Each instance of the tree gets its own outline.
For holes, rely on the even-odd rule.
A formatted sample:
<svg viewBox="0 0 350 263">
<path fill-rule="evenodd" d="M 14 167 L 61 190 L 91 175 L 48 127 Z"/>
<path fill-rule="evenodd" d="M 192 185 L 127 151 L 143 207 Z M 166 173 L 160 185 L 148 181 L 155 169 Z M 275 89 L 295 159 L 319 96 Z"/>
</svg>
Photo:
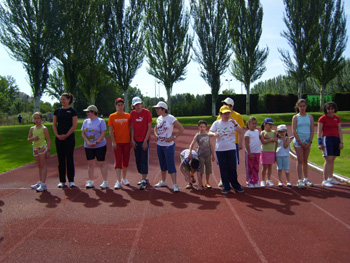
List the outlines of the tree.
<svg viewBox="0 0 350 263">
<path fill-rule="evenodd" d="M 321 87 L 320 92 L 320 109 L 324 102 L 324 92 L 328 83 L 337 76 L 340 71 L 345 65 L 345 61 L 343 54 L 346 48 L 347 41 L 346 30 L 346 18 L 344 10 L 344 5 L 341 0 L 322 0 L 323 5 L 324 3 L 323 13 L 319 20 L 319 31 L 318 60 L 313 75 L 317 80 Z"/>
<path fill-rule="evenodd" d="M 258 46 L 262 32 L 262 28 L 263 10 L 259 0 L 248 0 L 246 5 L 245 0 L 230 1 L 226 0 L 229 30 L 232 42 L 235 58 L 232 63 L 231 70 L 231 74 L 238 80 L 244 83 L 247 94 L 246 99 L 246 114 L 250 115 L 250 85 L 255 81 L 261 77 L 266 70 L 265 64 L 269 51 L 268 47 L 260 50 Z"/>
<path fill-rule="evenodd" d="M 58 63 L 54 71 L 50 74 L 48 84 L 48 86 L 45 93 L 51 97 L 57 99 L 59 102 L 60 100 L 60 96 L 66 91 L 64 87 L 64 76 L 62 64 Z"/>
<path fill-rule="evenodd" d="M 321 6 L 319 0 L 310 0 L 306 1 L 302 0 L 283 0 L 285 5 L 285 12 L 283 20 L 287 28 L 288 29 L 280 34 L 287 39 L 289 45 L 294 53 L 293 58 L 290 56 L 289 51 L 279 49 L 283 61 L 287 69 L 288 74 L 295 78 L 298 82 L 298 97 L 301 98 L 306 79 L 310 76 L 315 66 L 317 57 L 316 52 L 318 48 L 318 38 L 317 25 L 319 21 Z"/>
<path fill-rule="evenodd" d="M 5 76 L 7 77 L 0 76 L 0 110 L 4 112 L 8 112 L 10 108 L 14 103 L 19 93 L 19 89 L 15 82 L 14 78 L 10 76 Z"/>
<path fill-rule="evenodd" d="M 129 6 L 125 7 L 125 3 L 124 0 L 114 1 L 116 0 L 109 0 L 105 15 L 106 17 L 105 29 L 106 35 L 106 58 L 108 61 L 108 67 L 118 85 L 124 93 L 124 98 L 127 112 L 129 107 L 128 98 L 128 89 L 137 71 L 141 66 L 143 62 L 144 52 L 143 53 L 144 38 L 142 28 L 142 24 L 144 20 L 144 10 L 145 4 L 143 0 L 130 0 Z"/>
<path fill-rule="evenodd" d="M 212 116 L 216 116 L 216 103 L 221 84 L 220 81 L 220 77 L 226 70 L 229 64 L 231 55 L 230 49 L 228 28 L 227 27 L 227 19 L 223 2 L 219 0 L 214 1 L 212 0 L 191 0 L 191 14 L 194 22 L 193 27 L 197 35 L 197 45 L 198 49 L 194 48 L 193 49 L 195 56 L 195 60 L 200 64 L 201 72 L 201 76 L 208 84 L 211 88 L 212 94 Z"/>
<path fill-rule="evenodd" d="M 56 42 L 60 32 L 58 24 L 58 0 L 6 0 L 3 5 L 0 5 L 0 42 L 6 46 L 10 50 L 12 58 L 23 63 L 25 69 L 28 75 L 34 98 L 34 111 L 38 111 L 41 97 L 46 88 L 49 74 L 49 64 L 54 55 L 54 50 L 56 46 Z"/>
<path fill-rule="evenodd" d="M 190 54 L 192 40 L 188 33 L 190 16 L 188 11 L 184 10 L 184 4 L 183 0 L 148 0 L 146 20 L 146 53 L 149 66 L 148 73 L 152 75 L 163 83 L 167 92 L 167 100 L 168 106 L 171 110 L 171 96 L 173 84 L 184 79 L 186 72 L 186 68 L 191 59 Z"/>
</svg>

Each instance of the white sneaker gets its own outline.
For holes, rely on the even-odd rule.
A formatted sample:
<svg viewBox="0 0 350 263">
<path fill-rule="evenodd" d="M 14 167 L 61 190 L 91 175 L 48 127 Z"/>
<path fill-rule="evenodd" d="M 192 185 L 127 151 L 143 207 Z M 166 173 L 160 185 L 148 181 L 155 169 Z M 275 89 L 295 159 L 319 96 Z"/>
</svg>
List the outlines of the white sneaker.
<svg viewBox="0 0 350 263">
<path fill-rule="evenodd" d="M 254 184 L 254 188 L 258 188 L 259 186 L 259 184 Z"/>
<path fill-rule="evenodd" d="M 173 184 L 173 189 L 174 193 L 177 192 L 179 192 L 179 188 L 178 188 L 177 184 Z"/>
<path fill-rule="evenodd" d="M 47 190 L 47 187 L 45 183 L 41 183 L 37 189 L 35 190 L 38 192 L 42 192 Z"/>
<path fill-rule="evenodd" d="M 166 187 L 167 185 L 166 181 L 162 181 L 162 180 L 158 182 L 155 186 L 156 187 Z"/>
<path fill-rule="evenodd" d="M 121 183 L 127 186 L 131 185 L 130 184 L 129 181 L 125 178 L 125 179 L 120 180 L 123 182 Z"/>
<path fill-rule="evenodd" d="M 267 183 L 266 181 L 267 186 L 274 186 L 274 182 L 273 184 L 272 180 L 267 180 Z"/>
<path fill-rule="evenodd" d="M 260 184 L 261 187 L 265 187 L 266 186 L 265 181 L 261 181 Z"/>
<path fill-rule="evenodd" d="M 74 182 L 70 182 L 69 185 L 69 187 L 76 187 L 75 183 Z"/>
<path fill-rule="evenodd" d="M 254 184 L 248 183 L 247 186 L 249 188 L 254 188 Z"/>
<path fill-rule="evenodd" d="M 120 189 L 122 186 L 121 182 L 117 181 L 116 182 L 114 186 L 114 189 Z"/>
<path fill-rule="evenodd" d="M 292 187 L 292 185 L 288 180 L 286 184 L 288 187 Z"/>
<path fill-rule="evenodd" d="M 220 181 L 218 185 L 218 187 L 224 187 L 222 183 L 222 182 L 221 178 Z"/>
<path fill-rule="evenodd" d="M 38 181 L 37 183 L 30 186 L 32 190 L 33 189 L 36 189 L 40 186 L 41 182 L 42 181 Z"/>
<path fill-rule="evenodd" d="M 299 179 L 297 182 L 297 187 L 301 189 L 305 188 L 305 184 L 304 184 L 303 180 Z"/>
<path fill-rule="evenodd" d="M 332 184 L 340 185 L 339 184 L 341 183 L 339 182 L 335 179 L 332 177 L 330 177 L 326 180 Z"/>
<path fill-rule="evenodd" d="M 108 181 L 103 181 L 103 182 L 100 186 L 101 189 L 106 189 L 108 185 Z"/>
<path fill-rule="evenodd" d="M 283 185 L 282 181 L 279 181 L 278 184 L 279 187 L 283 187 Z"/>
<path fill-rule="evenodd" d="M 65 183 L 63 182 L 58 182 L 60 183 L 56 186 L 59 188 L 63 188 L 65 185 Z"/>
<path fill-rule="evenodd" d="M 89 188 L 93 188 L 94 186 L 94 184 L 92 180 L 88 180 L 86 183 L 86 188 L 88 189 Z"/>
<path fill-rule="evenodd" d="M 304 183 L 306 186 L 313 187 L 314 185 L 308 178 L 304 178 Z"/>
<path fill-rule="evenodd" d="M 322 186 L 329 187 L 334 187 L 332 183 L 331 184 L 328 180 L 324 180 L 322 183 Z"/>
</svg>

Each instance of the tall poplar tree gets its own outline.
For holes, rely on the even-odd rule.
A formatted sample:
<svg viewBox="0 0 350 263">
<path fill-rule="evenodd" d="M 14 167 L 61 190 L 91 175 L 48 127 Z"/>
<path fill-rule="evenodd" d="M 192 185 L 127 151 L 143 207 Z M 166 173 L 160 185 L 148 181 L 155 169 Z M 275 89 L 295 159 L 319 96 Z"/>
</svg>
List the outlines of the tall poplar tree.
<svg viewBox="0 0 350 263">
<path fill-rule="evenodd" d="M 221 0 L 191 0 L 191 13 L 193 20 L 193 27 L 197 37 L 197 48 L 193 48 L 195 59 L 200 65 L 201 71 L 201 76 L 208 84 L 211 88 L 212 94 L 212 116 L 216 116 L 216 102 L 221 85 L 220 81 L 220 77 L 226 70 L 229 64 L 231 55 L 229 42 L 230 38 L 227 26 L 227 19 L 225 11 L 225 6 Z"/>
<path fill-rule="evenodd" d="M 269 52 L 268 48 L 259 49 L 259 43 L 262 32 L 262 28 L 263 10 L 259 0 L 247 0 L 247 4 L 245 0 L 235 0 L 237 1 L 226 0 L 229 30 L 232 42 L 232 46 L 234 51 L 235 57 L 232 63 L 231 70 L 232 75 L 238 80 L 244 83 L 247 95 L 246 98 L 246 114 L 250 115 L 250 85 L 262 76 L 266 69 L 265 63 Z"/>
<path fill-rule="evenodd" d="M 30 84 L 34 98 L 34 111 L 39 111 L 40 107 L 40 99 L 47 86 L 49 74 L 49 64 L 54 55 L 54 51 L 57 39 L 60 33 L 58 23 L 58 0 L 5 0 L 0 7 L 0 42 L 7 47 L 10 52 L 10 56 L 14 59 L 23 63 L 23 65 L 28 75 Z"/>
<path fill-rule="evenodd" d="M 149 66 L 148 73 L 152 75 L 163 83 L 167 92 L 167 99 L 168 107 L 171 108 L 171 96 L 173 85 L 176 82 L 183 80 L 186 73 L 186 68 L 191 59 L 190 53 L 192 40 L 188 33 L 190 16 L 189 12 L 184 9 L 184 0 L 149 0 L 146 20 L 146 53 Z"/>
</svg>

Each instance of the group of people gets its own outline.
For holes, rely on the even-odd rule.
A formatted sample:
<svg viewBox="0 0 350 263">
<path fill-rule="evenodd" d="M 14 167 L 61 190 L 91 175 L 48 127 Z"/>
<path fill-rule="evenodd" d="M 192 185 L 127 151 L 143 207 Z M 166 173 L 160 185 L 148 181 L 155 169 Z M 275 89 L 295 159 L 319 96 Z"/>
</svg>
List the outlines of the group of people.
<svg viewBox="0 0 350 263">
<path fill-rule="evenodd" d="M 293 118 L 292 123 L 293 137 L 288 137 L 286 125 L 279 125 L 276 132 L 272 129 L 274 124 L 272 118 L 266 118 L 261 127 L 261 133 L 257 128 L 257 119 L 251 116 L 246 123 L 248 129 L 244 135 L 244 122 L 242 116 L 233 110 L 234 102 L 231 98 L 225 98 L 219 112 L 219 116 L 207 133 L 207 122 L 201 119 L 198 124 L 199 131 L 194 137 L 188 149 L 183 150 L 180 155 L 181 162 L 179 169 L 183 174 L 187 182 L 186 189 L 191 189 L 195 180 L 194 175 L 197 171 L 198 189 L 212 188 L 209 181 L 212 171 L 212 164 L 216 159 L 220 170 L 221 178 L 219 186 L 223 187 L 222 194 L 228 194 L 232 188 L 238 193 L 245 192 L 237 179 L 237 166 L 239 162 L 239 150 L 243 149 L 243 137 L 245 142 L 246 183 L 249 188 L 272 186 L 272 165 L 276 159 L 279 181 L 278 186 L 283 186 L 282 179 L 282 170 L 286 172 L 287 186 L 291 186 L 289 171 L 289 149 L 291 141 L 293 141 L 297 158 L 298 187 L 313 186 L 312 182 L 308 179 L 308 170 L 307 161 L 314 133 L 314 121 L 312 116 L 306 113 L 306 100 L 299 100 L 296 105 L 297 114 Z M 109 115 L 108 124 L 115 160 L 116 182 L 113 188 L 120 189 L 124 185 L 130 185 L 127 176 L 131 147 L 134 151 L 137 170 L 142 179 L 138 182 L 140 191 L 146 189 L 148 181 L 149 144 L 152 131 L 152 119 L 150 111 L 143 107 L 143 101 L 138 97 L 133 97 L 132 102 L 132 109 L 131 114 L 124 112 L 125 103 L 122 98 L 116 98 L 115 103 L 116 112 Z M 55 110 L 53 120 L 53 128 L 58 159 L 59 188 L 65 187 L 68 178 L 69 187 L 75 187 L 74 179 L 75 173 L 74 160 L 75 137 L 74 132 L 77 126 L 77 111 L 71 106 L 74 101 L 73 95 L 69 93 L 63 93 L 60 100 L 62 107 Z M 154 107 L 158 116 L 153 132 L 157 140 L 157 154 L 161 171 L 161 179 L 154 187 L 167 187 L 166 177 L 168 172 L 172 180 L 174 192 L 178 192 L 179 188 L 176 181 L 177 173 L 175 162 L 175 141 L 183 133 L 184 129 L 180 122 L 168 112 L 168 105 L 160 100 Z M 105 160 L 107 149 L 107 145 L 105 137 L 107 129 L 105 121 L 98 117 L 98 110 L 96 106 L 90 105 L 84 110 L 87 116 L 82 125 L 81 130 L 88 167 L 88 179 L 86 183 L 86 188 L 93 188 L 96 159 L 100 168 L 103 180 L 100 188 L 105 190 L 108 186 L 108 173 Z M 323 186 L 329 187 L 339 183 L 333 177 L 334 161 L 343 146 L 340 119 L 336 114 L 337 108 L 335 102 L 325 104 L 325 115 L 319 119 L 318 132 L 318 142 L 325 158 Z M 48 130 L 42 123 L 42 114 L 36 111 L 33 115 L 34 126 L 29 129 L 28 141 L 32 143 L 34 156 L 39 169 L 39 181 L 30 187 L 39 192 L 47 190 L 46 182 L 47 170 L 45 159 L 50 156 L 51 141 Z M 259 163 L 262 165 L 261 181 L 259 177 Z M 215 138 L 216 142 L 214 146 L 211 138 Z M 207 175 L 203 184 L 203 174 Z"/>
</svg>

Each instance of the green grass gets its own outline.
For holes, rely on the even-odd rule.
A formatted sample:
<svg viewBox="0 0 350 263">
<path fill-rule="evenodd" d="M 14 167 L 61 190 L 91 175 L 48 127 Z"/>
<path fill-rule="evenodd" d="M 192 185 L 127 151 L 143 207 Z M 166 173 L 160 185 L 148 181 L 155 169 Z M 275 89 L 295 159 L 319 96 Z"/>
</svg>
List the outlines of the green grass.
<svg viewBox="0 0 350 263">
<path fill-rule="evenodd" d="M 31 143 L 26 142 L 29 130 L 32 125 L 14 125 L 12 126 L 0 126 L 0 133 L 1 137 L 0 148 L 0 173 L 16 168 L 35 161 L 32 155 L 32 150 Z M 349 150 L 350 140 L 344 136 L 344 144 L 346 148 L 342 152 L 340 157 L 336 159 L 336 172 L 345 175 L 349 174 L 350 167 L 345 159 L 350 156 Z M 267 117 L 271 117 L 277 125 L 282 123 L 287 124 L 291 124 L 292 117 L 296 113 L 282 113 L 278 114 L 253 114 L 257 119 L 259 125 Z M 205 119 L 210 126 L 216 119 L 216 117 L 206 116 L 182 117 L 175 116 L 183 126 L 197 126 L 200 119 Z M 76 146 L 82 145 L 83 141 L 80 129 L 84 119 L 78 119 L 78 126 L 75 132 L 76 138 Z M 52 143 L 51 150 L 52 155 L 56 154 L 55 140 L 52 128 L 52 123 L 45 123 L 49 131 Z M 320 151 L 316 147 L 315 154 L 312 152 L 311 161 L 323 165 L 323 158 Z M 350 112 L 348 111 L 337 112 L 343 122 L 350 122 Z M 317 113 L 311 112 L 314 117 L 316 122 L 322 114 L 318 112 Z M 245 121 L 250 117 L 246 115 L 241 115 Z M 153 118 L 152 126 L 155 125 L 156 118 Z M 317 146 L 317 143 L 313 143 L 313 147 Z M 107 137 L 109 133 L 107 129 Z M 345 168 L 338 169 L 343 166 Z M 313 159 L 315 155 L 315 162 Z M 318 157 L 320 161 L 317 160 Z"/>
</svg>

